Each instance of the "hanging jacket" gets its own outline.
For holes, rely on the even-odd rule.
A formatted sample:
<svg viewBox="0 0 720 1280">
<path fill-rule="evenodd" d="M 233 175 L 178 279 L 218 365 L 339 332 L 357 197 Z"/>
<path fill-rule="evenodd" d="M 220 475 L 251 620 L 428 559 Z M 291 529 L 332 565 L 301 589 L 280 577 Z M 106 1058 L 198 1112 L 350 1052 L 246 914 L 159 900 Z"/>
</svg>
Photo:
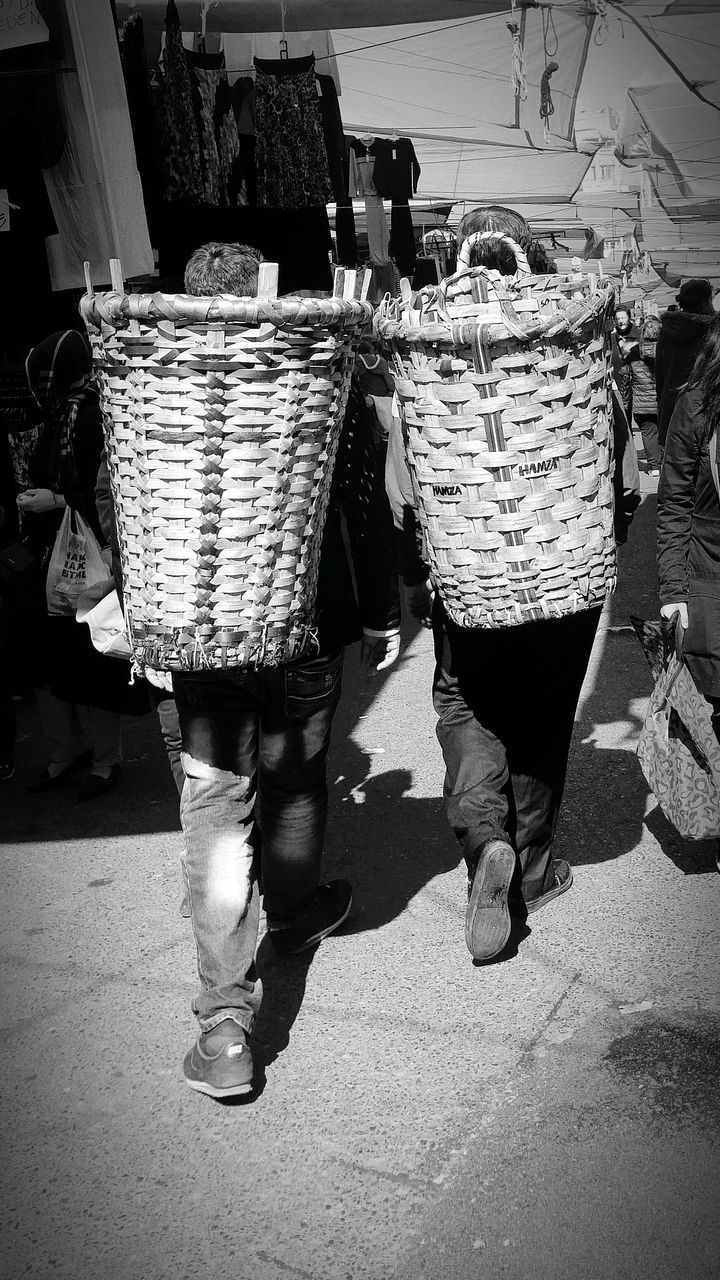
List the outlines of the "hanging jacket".
<svg viewBox="0 0 720 1280">
<path fill-rule="evenodd" d="M 720 499 L 712 475 L 709 449 L 710 443 L 697 389 L 691 389 L 679 396 L 668 430 L 662 471 L 658 489 L 657 560 L 661 604 L 687 602 L 689 623 L 683 642 L 683 656 L 698 687 L 707 696 L 720 697 Z"/>
<path fill-rule="evenodd" d="M 658 434 L 662 444 L 664 441 L 680 389 L 689 379 L 693 366 L 706 337 L 714 316 L 681 311 L 665 313 L 661 321 L 661 331 L 657 344 L 655 360 L 655 374 L 658 405 Z"/>
</svg>

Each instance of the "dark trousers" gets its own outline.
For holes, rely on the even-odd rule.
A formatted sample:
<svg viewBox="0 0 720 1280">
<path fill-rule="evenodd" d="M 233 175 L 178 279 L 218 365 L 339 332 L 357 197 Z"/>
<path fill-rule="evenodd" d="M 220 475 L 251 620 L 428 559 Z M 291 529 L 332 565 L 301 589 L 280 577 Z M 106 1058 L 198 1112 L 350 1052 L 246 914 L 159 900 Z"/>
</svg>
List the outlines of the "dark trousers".
<svg viewBox="0 0 720 1280">
<path fill-rule="evenodd" d="M 535 622 L 500 630 L 471 630 L 457 627 L 448 620 L 440 602 L 436 601 L 433 623 L 436 665 L 432 699 L 438 716 L 437 732 L 446 765 L 444 792 L 448 819 L 472 875 L 483 843 L 494 838 L 509 841 L 518 854 L 519 888 L 523 900 L 529 903 L 554 885 L 552 847 L 565 781 L 574 718 L 601 612 L 599 607 L 557 620 Z"/>
<path fill-rule="evenodd" d="M 260 883 L 268 916 L 290 921 L 312 898 L 318 885 L 327 810 L 326 761 L 333 716 L 340 695 L 342 653 L 281 667 L 174 676 L 173 685 L 182 740 L 182 764 L 185 775 L 181 798 L 181 818 L 185 839 L 184 863 L 201 986 L 193 1005 L 205 1032 L 227 1017 L 250 1030 L 262 994 L 253 969 L 258 930 Z"/>
<path fill-rule="evenodd" d="M 646 461 L 649 468 L 659 468 L 661 464 L 661 452 L 658 437 L 658 421 L 657 414 L 644 414 L 636 413 L 636 422 L 641 432 Z"/>
</svg>

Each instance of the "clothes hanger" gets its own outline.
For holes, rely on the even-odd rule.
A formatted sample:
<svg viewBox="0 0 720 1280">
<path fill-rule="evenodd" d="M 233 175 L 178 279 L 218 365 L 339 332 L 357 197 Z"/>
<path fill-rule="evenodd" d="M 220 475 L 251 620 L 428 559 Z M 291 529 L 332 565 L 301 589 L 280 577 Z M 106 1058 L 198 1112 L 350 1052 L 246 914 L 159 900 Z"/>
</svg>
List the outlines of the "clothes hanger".
<svg viewBox="0 0 720 1280">
<path fill-rule="evenodd" d="M 280 0 L 281 20 L 281 26 L 282 34 L 279 42 L 280 60 L 289 60 L 289 52 L 288 43 L 286 37 L 286 25 L 287 8 L 285 0 Z"/>
</svg>

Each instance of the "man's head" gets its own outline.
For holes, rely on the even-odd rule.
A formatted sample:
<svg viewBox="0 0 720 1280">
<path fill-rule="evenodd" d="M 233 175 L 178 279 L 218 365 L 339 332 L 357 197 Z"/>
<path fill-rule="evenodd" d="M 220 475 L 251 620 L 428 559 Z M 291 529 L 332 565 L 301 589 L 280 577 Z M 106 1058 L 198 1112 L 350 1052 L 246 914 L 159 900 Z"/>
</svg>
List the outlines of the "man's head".
<svg viewBox="0 0 720 1280">
<path fill-rule="evenodd" d="M 526 251 L 532 246 L 533 238 L 529 225 L 519 213 L 507 207 L 498 205 L 476 207 L 464 215 L 458 227 L 457 242 L 459 247 L 470 235 L 490 231 L 500 232 L 514 240 Z M 509 248 L 495 245 L 490 241 L 487 246 L 475 246 L 471 256 L 471 263 L 492 266 L 507 274 L 513 274 L 516 270 L 515 258 Z"/>
<path fill-rule="evenodd" d="M 259 264 L 263 255 L 254 247 L 238 243 L 209 242 L 194 251 L 186 266 L 184 280 L 186 292 L 194 296 L 213 296 L 219 294 L 233 294 L 246 297 L 257 295 Z"/>
<path fill-rule="evenodd" d="M 632 327 L 632 323 L 630 313 L 626 306 L 618 306 L 615 310 L 614 315 L 616 331 L 622 335 L 629 333 Z"/>
<path fill-rule="evenodd" d="M 692 279 L 684 282 L 681 286 L 676 298 L 681 310 L 698 314 L 714 314 L 712 302 L 712 287 L 708 279 Z"/>
</svg>

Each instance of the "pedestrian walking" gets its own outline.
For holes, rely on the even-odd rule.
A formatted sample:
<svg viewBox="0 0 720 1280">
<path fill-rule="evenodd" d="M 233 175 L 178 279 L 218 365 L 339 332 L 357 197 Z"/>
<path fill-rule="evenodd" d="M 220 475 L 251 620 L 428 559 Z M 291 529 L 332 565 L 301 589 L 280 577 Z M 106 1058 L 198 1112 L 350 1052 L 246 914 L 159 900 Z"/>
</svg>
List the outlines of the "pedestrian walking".
<svg viewBox="0 0 720 1280">
<path fill-rule="evenodd" d="M 444 794 L 448 821 L 465 859 L 469 878 L 465 937 L 472 957 L 487 962 L 503 950 L 511 933 L 511 912 L 523 917 L 544 907 L 572 886 L 572 871 L 567 861 L 554 855 L 553 843 L 564 788 L 574 717 L 600 617 L 600 606 L 556 619 L 533 621 L 501 629 L 461 627 L 450 620 L 438 593 L 431 604 L 427 568 L 421 554 L 414 517 L 415 496 L 397 423 L 388 452 L 387 485 L 401 548 L 399 563 L 411 612 L 432 624 L 436 661 L 433 690 L 438 735 L 446 767 Z M 459 224 L 458 242 L 476 232 L 500 231 L 528 250 L 532 237 L 527 223 L 514 211 L 495 206 L 470 212 Z M 476 261 L 508 273 L 516 268 L 507 247 L 486 240 L 475 245 Z"/>
<path fill-rule="evenodd" d="M 711 325 L 685 391 L 680 394 L 669 424 L 658 494 L 657 558 L 661 612 L 666 618 L 678 615 L 683 629 L 683 656 L 697 687 L 712 706 L 716 734 L 720 741 L 720 482 L 718 476 L 720 450 L 720 318 Z"/>
<path fill-rule="evenodd" d="M 614 380 L 629 424 L 632 420 L 633 406 L 633 381 L 631 369 L 631 359 L 640 337 L 639 329 L 633 324 L 629 309 L 624 305 L 619 305 L 615 308 L 614 319 L 614 327 L 611 344 L 611 354 Z"/>
<path fill-rule="evenodd" d="M 185 840 L 184 864 L 201 983 L 193 1004 L 200 1034 L 184 1061 L 185 1080 L 191 1088 L 219 1099 L 251 1092 L 253 1065 L 248 1040 L 262 997 L 254 963 L 262 892 L 271 943 L 279 955 L 288 956 L 310 949 L 342 925 L 351 911 L 352 887 L 346 880 L 321 881 L 321 865 L 327 814 L 326 762 L 334 714 L 340 697 L 344 646 L 362 638 L 365 660 L 380 671 L 393 663 L 399 651 L 399 607 L 392 541 L 392 521 L 384 491 L 382 466 L 368 472 L 368 449 L 359 449 L 365 473 L 353 472 L 353 441 L 343 432 L 324 532 L 319 572 L 314 647 L 290 663 L 274 667 L 174 674 L 172 683 L 179 718 L 185 779 L 181 799 L 181 818 Z M 247 296 L 257 293 L 258 254 L 242 245 L 206 245 L 192 256 L 186 271 L 186 290 L 202 296 L 230 291 Z M 353 561 L 356 596 L 342 532 L 344 517 Z M 358 397 L 357 411 L 366 408 L 364 397 Z"/>
<path fill-rule="evenodd" d="M 72 775 L 88 770 L 77 791 L 81 800 L 94 800 L 117 781 L 121 758 L 121 714 L 145 711 L 143 696 L 129 686 L 129 664 L 100 654 L 93 648 L 87 627 L 68 616 L 49 616 L 45 590 L 49 561 L 66 509 L 82 517 L 100 544 L 103 539 L 93 493 L 102 451 L 103 429 L 98 392 L 92 378 L 90 351 L 81 333 L 69 330 L 52 334 L 29 353 L 26 366 L 29 385 L 43 413 L 43 426 L 30 465 L 31 484 L 17 499 L 25 537 L 39 565 L 20 620 L 30 675 L 34 686 L 49 755 L 48 767 L 27 788 L 34 792 L 56 790 Z"/>
<path fill-rule="evenodd" d="M 684 282 L 676 296 L 679 309 L 666 312 L 662 318 L 655 359 L 655 373 L 658 404 L 658 437 L 660 449 L 664 449 L 668 428 L 680 391 L 686 384 L 713 320 L 712 287 L 707 279 L 693 279 Z"/>
<path fill-rule="evenodd" d="M 657 342 L 660 331 L 660 321 L 652 316 L 646 319 L 642 327 L 638 342 L 630 351 L 630 366 L 632 382 L 632 400 L 634 417 L 642 436 L 648 474 L 655 476 L 659 475 L 661 459 L 658 437 L 658 410 L 655 380 L 655 358 Z"/>
</svg>

